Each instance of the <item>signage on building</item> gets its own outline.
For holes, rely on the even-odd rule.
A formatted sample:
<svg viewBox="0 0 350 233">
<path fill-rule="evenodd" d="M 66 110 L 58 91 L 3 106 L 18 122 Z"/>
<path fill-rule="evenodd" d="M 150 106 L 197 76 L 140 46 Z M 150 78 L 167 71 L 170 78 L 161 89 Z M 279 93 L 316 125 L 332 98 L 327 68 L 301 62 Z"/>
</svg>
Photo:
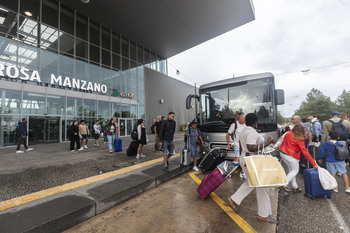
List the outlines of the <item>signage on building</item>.
<svg viewBox="0 0 350 233">
<path fill-rule="evenodd" d="M 107 86 L 103 84 L 95 83 L 79 79 L 71 78 L 69 77 L 55 76 L 55 74 L 51 74 L 50 79 L 50 84 L 54 85 L 58 85 L 63 87 L 76 88 L 82 90 L 92 91 L 100 93 L 107 93 Z M 0 77 L 8 77 L 12 79 L 19 79 L 33 82 L 42 83 L 41 78 L 39 73 L 36 69 L 31 71 L 25 67 L 19 68 L 16 66 L 6 66 L 0 62 Z"/>
<path fill-rule="evenodd" d="M 112 96 L 116 97 L 129 98 L 133 98 L 134 96 L 134 94 L 132 93 L 119 93 L 117 89 L 115 89 L 112 94 Z"/>
</svg>

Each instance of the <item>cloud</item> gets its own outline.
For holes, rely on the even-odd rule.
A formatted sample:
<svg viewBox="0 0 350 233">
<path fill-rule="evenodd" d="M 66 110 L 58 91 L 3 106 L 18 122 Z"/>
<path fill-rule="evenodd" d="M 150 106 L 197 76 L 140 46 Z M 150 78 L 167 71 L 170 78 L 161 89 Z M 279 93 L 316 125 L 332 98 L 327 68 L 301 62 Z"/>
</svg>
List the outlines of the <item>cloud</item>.
<svg viewBox="0 0 350 233">
<path fill-rule="evenodd" d="M 169 71 L 170 75 L 190 83 L 206 83 L 235 76 L 264 72 L 271 72 L 275 74 L 277 87 L 285 90 L 286 104 L 280 108 L 284 115 L 291 115 L 305 98 L 307 93 L 313 88 L 317 88 L 334 100 L 339 96 L 343 89 L 350 89 L 350 81 L 348 77 L 350 73 L 350 32 L 348 22 L 350 22 L 350 0 L 329 1 L 331 0 L 305 1 L 269 0 L 271 1 L 255 1 L 254 6 L 256 14 L 256 20 L 175 56 L 168 60 L 170 64 L 180 70 L 182 75 L 176 76 L 171 65 Z M 309 75 L 303 75 L 300 71 L 304 69 L 310 69 Z M 342 65 L 335 65 L 339 63 L 346 63 Z"/>
</svg>

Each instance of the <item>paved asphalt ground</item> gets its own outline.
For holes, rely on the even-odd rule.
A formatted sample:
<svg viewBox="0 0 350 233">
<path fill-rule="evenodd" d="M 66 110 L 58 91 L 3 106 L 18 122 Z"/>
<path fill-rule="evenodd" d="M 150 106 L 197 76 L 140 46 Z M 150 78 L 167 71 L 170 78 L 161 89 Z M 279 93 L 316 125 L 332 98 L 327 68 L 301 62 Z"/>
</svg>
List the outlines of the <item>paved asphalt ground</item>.
<svg viewBox="0 0 350 233">
<path fill-rule="evenodd" d="M 100 148 L 94 148 L 94 140 L 89 140 L 88 149 L 72 152 L 69 149 L 69 142 L 48 144 L 39 144 L 31 146 L 35 150 L 19 154 L 15 153 L 15 147 L 0 148 L 0 155 L 1 159 L 0 168 L 0 202 L 9 199 L 60 185 L 96 175 L 126 167 L 146 161 L 162 157 L 162 153 L 154 150 L 154 135 L 148 135 L 150 142 L 144 148 L 144 154 L 148 157 L 137 160 L 134 156 L 130 157 L 126 156 L 126 151 L 132 138 L 128 137 L 123 138 L 123 152 L 117 152 L 109 153 L 108 148 L 108 144 L 103 144 L 103 140 L 100 139 Z M 175 138 L 174 140 L 177 154 L 183 146 L 183 132 L 175 133 Z"/>
<path fill-rule="evenodd" d="M 148 157 L 138 160 L 134 157 L 127 157 L 125 152 L 131 140 L 130 138 L 123 138 L 123 152 L 108 153 L 107 144 L 100 143 L 100 148 L 93 147 L 93 140 L 89 140 L 89 148 L 81 152 L 69 152 L 69 143 L 41 144 L 32 146 L 35 150 L 21 154 L 15 154 L 15 147 L 5 148 L 0 148 L 0 155 L 1 159 L 0 170 L 0 201 L 2 201 L 27 194 L 99 174 L 129 166 L 149 160 L 159 158 L 162 156 L 160 152 L 154 150 L 153 135 L 149 135 L 150 141 L 149 145 L 145 146 L 144 152 Z M 286 196 L 280 194 L 278 200 L 278 210 L 277 214 L 278 220 L 276 231 L 281 233 L 288 232 L 350 232 L 349 228 L 350 216 L 350 195 L 344 192 L 345 188 L 341 178 L 337 177 L 339 188 L 339 193 L 333 193 L 331 201 L 324 197 L 320 197 L 313 200 L 304 196 L 303 193 L 293 194 Z M 183 146 L 183 133 L 176 133 L 175 142 L 177 153 Z M 250 203 L 248 208 L 255 215 L 256 207 L 252 193 L 246 203 Z M 304 188 L 302 173 L 296 177 L 301 188 Z M 244 212 L 246 207 L 242 206 L 243 215 L 249 212 Z M 227 195 L 222 195 L 224 201 Z M 229 188 L 229 194 L 233 190 Z M 213 232 L 211 231 L 201 231 L 204 232 Z M 188 192 L 184 190 L 180 192 Z"/>
</svg>

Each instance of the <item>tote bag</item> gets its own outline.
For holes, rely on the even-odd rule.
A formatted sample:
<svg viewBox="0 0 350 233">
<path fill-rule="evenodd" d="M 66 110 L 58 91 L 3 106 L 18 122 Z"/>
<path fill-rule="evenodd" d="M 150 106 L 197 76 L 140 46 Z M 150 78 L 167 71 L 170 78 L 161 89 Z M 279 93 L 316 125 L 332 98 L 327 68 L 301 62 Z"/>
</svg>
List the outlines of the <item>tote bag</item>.
<svg viewBox="0 0 350 233">
<path fill-rule="evenodd" d="M 283 186 L 287 185 L 287 181 L 286 174 L 282 166 L 276 157 L 260 155 L 256 155 L 254 156 L 248 156 L 243 158 L 246 165 L 246 168 L 249 185 L 251 187 L 262 187 L 266 188 L 271 187 L 276 187 Z"/>
</svg>

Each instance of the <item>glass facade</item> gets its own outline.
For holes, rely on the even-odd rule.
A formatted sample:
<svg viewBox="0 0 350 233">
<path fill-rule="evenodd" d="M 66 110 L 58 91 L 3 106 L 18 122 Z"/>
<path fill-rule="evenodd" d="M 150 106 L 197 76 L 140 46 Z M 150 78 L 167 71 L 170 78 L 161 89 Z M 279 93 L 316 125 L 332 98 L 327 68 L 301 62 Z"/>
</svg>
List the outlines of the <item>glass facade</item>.
<svg viewBox="0 0 350 233">
<path fill-rule="evenodd" d="M 128 119 L 125 125 L 130 125 L 133 119 L 145 117 L 144 65 L 167 75 L 167 67 L 166 60 L 152 51 L 114 31 L 56 0 L 1 0 L 0 5 L 0 79 L 18 84 L 23 83 L 47 88 L 47 91 L 25 91 L 0 89 L 0 146 L 12 145 L 16 143 L 15 129 L 19 120 L 24 116 L 33 122 L 43 122 L 41 128 L 35 129 L 44 132 L 32 137 L 38 141 L 67 140 L 66 129 L 74 119 L 85 119 L 91 129 L 95 119 L 105 120 L 111 117 L 115 117 Z M 93 94 L 91 98 L 79 98 L 67 95 L 59 95 L 49 92 L 54 88 L 77 92 Z M 120 100 L 123 94 L 131 93 L 132 104 L 122 104 Z M 99 101 L 98 95 L 102 95 L 118 101 Z M 59 132 L 59 137 L 44 133 L 49 129 Z M 131 128 L 127 128 L 126 133 L 130 132 Z M 86 82 L 86 88 L 82 87 Z"/>
</svg>

